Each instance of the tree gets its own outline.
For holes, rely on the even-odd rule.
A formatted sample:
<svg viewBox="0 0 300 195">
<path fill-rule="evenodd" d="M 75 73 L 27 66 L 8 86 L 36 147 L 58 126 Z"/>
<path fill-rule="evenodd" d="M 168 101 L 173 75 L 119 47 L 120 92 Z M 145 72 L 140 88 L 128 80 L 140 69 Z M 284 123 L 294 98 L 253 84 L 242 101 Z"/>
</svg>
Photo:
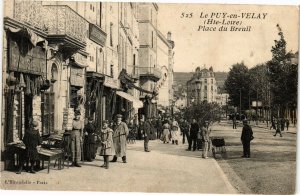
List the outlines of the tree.
<svg viewBox="0 0 300 195">
<path fill-rule="evenodd" d="M 270 83 L 270 90 L 272 95 L 271 102 L 274 108 L 278 110 L 281 118 L 282 116 L 283 118 L 285 110 L 289 107 L 295 107 L 297 100 L 297 65 L 293 65 L 291 62 L 291 59 L 293 56 L 292 52 L 286 52 L 286 43 L 281 27 L 277 24 L 278 33 L 279 37 L 279 40 L 274 40 L 275 44 L 271 49 L 272 55 L 272 59 L 267 63 L 268 71 L 268 76 Z"/>
<path fill-rule="evenodd" d="M 185 116 L 185 118 L 190 119 L 195 118 L 199 124 L 203 124 L 205 121 L 214 122 L 219 120 L 220 116 L 220 111 L 221 107 L 216 103 L 208 103 L 207 101 L 203 101 L 196 105 L 191 106 L 186 109 L 184 114 Z"/>
<path fill-rule="evenodd" d="M 240 107 L 240 102 L 241 104 L 241 110 L 246 110 L 249 106 L 249 85 L 250 81 L 249 72 L 248 68 L 245 66 L 243 62 L 242 63 L 238 63 L 232 66 L 232 67 L 229 72 L 226 80 L 224 86 L 229 95 L 229 104 L 233 106 Z"/>
<path fill-rule="evenodd" d="M 265 64 L 259 64 L 261 65 L 257 65 L 249 70 L 250 84 L 249 102 L 250 101 L 258 101 L 262 102 L 263 109 L 264 108 L 268 108 L 270 104 L 269 87 L 269 81 L 267 76 L 268 72 L 267 67 Z M 257 120 L 258 114 L 258 108 L 254 108 L 256 109 L 255 115 Z M 253 117 L 253 111 L 252 113 L 249 107 L 249 111 L 248 114 Z"/>
</svg>

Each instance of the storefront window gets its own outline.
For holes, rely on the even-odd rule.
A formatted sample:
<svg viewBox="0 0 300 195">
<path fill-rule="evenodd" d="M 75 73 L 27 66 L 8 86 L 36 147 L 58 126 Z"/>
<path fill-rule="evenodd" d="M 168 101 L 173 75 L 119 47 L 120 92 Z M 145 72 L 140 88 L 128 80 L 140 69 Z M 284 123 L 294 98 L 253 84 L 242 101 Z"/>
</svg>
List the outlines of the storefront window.
<svg viewBox="0 0 300 195">
<path fill-rule="evenodd" d="M 41 100 L 42 118 L 42 134 L 44 135 L 48 135 L 53 132 L 54 132 L 54 94 L 51 89 L 50 92 L 45 92 L 41 94 Z"/>
</svg>

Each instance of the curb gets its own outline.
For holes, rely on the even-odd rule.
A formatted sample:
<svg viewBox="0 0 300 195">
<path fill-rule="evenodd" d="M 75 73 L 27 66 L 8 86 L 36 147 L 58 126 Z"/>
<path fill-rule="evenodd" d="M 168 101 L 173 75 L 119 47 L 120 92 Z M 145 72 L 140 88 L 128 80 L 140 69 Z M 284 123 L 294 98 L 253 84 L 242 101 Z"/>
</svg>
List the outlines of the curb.
<svg viewBox="0 0 300 195">
<path fill-rule="evenodd" d="M 229 181 L 228 177 L 226 175 L 223 171 L 219 164 L 218 163 L 214 158 L 213 161 L 215 165 L 217 168 L 218 172 L 220 172 L 220 174 L 225 183 L 226 187 L 231 191 L 232 191 L 233 194 L 237 194 L 238 193 L 237 189 L 233 187 L 233 186 Z"/>
</svg>

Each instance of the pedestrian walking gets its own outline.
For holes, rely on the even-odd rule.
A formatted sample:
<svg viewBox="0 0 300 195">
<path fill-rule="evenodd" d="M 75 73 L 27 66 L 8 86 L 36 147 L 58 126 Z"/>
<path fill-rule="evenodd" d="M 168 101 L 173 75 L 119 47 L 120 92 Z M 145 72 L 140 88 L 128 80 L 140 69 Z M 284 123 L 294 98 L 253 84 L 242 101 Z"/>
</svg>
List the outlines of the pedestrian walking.
<svg viewBox="0 0 300 195">
<path fill-rule="evenodd" d="M 25 151 L 21 157 L 21 160 L 19 169 L 17 173 L 17 174 L 21 174 L 21 173 L 26 160 L 28 166 L 28 162 L 30 162 L 30 173 L 35 173 L 34 168 L 34 166 L 35 162 L 39 160 L 39 157 L 37 148 L 42 142 L 41 136 L 40 136 L 38 128 L 38 124 L 36 121 L 32 121 L 28 128 L 25 132 L 25 134 L 22 140 L 26 148 L 25 147 Z"/>
<path fill-rule="evenodd" d="M 109 123 L 108 119 L 103 121 L 103 126 L 101 132 L 101 145 L 100 156 L 103 156 L 104 160 L 104 164 L 100 167 L 103 167 L 107 169 L 109 168 L 109 156 L 113 156 L 115 155 L 115 151 L 113 141 L 113 131 L 112 129 L 108 127 Z"/>
<path fill-rule="evenodd" d="M 162 139 L 163 143 L 169 143 L 170 139 L 170 126 L 168 120 L 165 120 L 163 123 L 163 128 L 162 126 L 163 130 Z"/>
<path fill-rule="evenodd" d="M 178 145 L 179 136 L 180 132 L 179 125 L 175 118 L 172 119 L 171 134 L 172 144 L 174 144 Z"/>
<path fill-rule="evenodd" d="M 278 132 L 280 135 L 280 137 L 282 137 L 281 128 L 281 121 L 279 117 L 277 120 L 277 126 L 275 134 L 273 135 L 275 138 Z"/>
<path fill-rule="evenodd" d="M 250 158 L 250 144 L 251 140 L 255 137 L 253 137 L 253 133 L 252 128 L 248 125 L 247 120 L 243 120 L 243 126 L 244 124 L 242 131 L 241 137 L 241 141 L 243 145 L 243 156 L 241 157 L 246 158 Z"/>
<path fill-rule="evenodd" d="M 280 121 L 281 127 L 281 131 L 284 131 L 285 125 L 285 119 L 283 117 Z"/>
<path fill-rule="evenodd" d="M 158 117 L 157 122 L 157 138 L 160 139 L 162 138 L 162 133 L 163 129 L 162 126 L 163 126 L 161 117 Z"/>
<path fill-rule="evenodd" d="M 181 128 L 183 138 L 182 140 L 182 144 L 185 144 L 185 138 L 186 138 L 188 143 L 190 143 L 190 131 L 189 133 L 190 126 L 187 120 L 184 118 L 180 125 L 180 130 Z"/>
<path fill-rule="evenodd" d="M 209 147 L 210 137 L 211 129 L 209 127 L 209 121 L 205 121 L 205 124 L 203 126 L 201 131 L 202 135 L 202 146 L 203 144 L 202 158 L 208 159 L 207 155 Z"/>
<path fill-rule="evenodd" d="M 286 127 L 288 132 L 289 124 L 289 119 L 287 118 L 285 122 L 286 122 Z"/>
<path fill-rule="evenodd" d="M 151 139 L 149 140 L 153 140 L 157 139 L 157 121 L 155 117 L 154 116 L 151 120 L 150 118 L 151 126 Z"/>
<path fill-rule="evenodd" d="M 127 162 L 126 156 L 127 138 L 129 132 L 128 129 L 127 124 L 124 122 L 122 122 L 122 116 L 123 115 L 119 114 L 115 117 L 117 117 L 117 120 L 114 128 L 113 139 L 114 146 L 116 154 L 113 158 L 111 162 L 116 162 L 118 157 L 121 157 L 124 164 L 125 163 Z"/>
<path fill-rule="evenodd" d="M 149 146 L 149 140 L 151 135 L 151 131 L 152 127 L 151 120 L 149 117 L 147 120 L 143 122 L 143 126 L 142 129 L 143 127 L 144 143 L 144 151 L 146 152 L 150 152 L 149 148 L 148 144 Z M 144 117 L 141 119 L 144 120 Z"/>
<path fill-rule="evenodd" d="M 233 113 L 233 119 L 232 117 L 233 123 L 233 129 L 238 129 L 236 128 L 237 122 L 237 117 L 236 119 L 237 115 L 236 113 Z"/>
<path fill-rule="evenodd" d="M 273 127 L 274 130 L 276 130 L 276 126 L 274 117 L 273 116 L 271 120 L 271 124 L 270 131 Z"/>
<path fill-rule="evenodd" d="M 80 111 L 76 111 L 75 113 L 75 117 L 73 121 L 71 135 L 71 143 L 72 161 L 72 165 L 70 166 L 81 167 L 78 163 L 81 158 L 81 152 L 82 138 L 83 124 L 81 120 L 80 122 Z"/>
<path fill-rule="evenodd" d="M 92 162 L 93 159 L 95 159 L 96 150 L 95 149 L 95 142 L 96 144 L 95 135 L 95 127 L 93 123 L 93 118 L 90 117 L 88 120 L 88 122 L 84 128 L 84 143 L 83 147 L 84 151 L 84 159 L 90 162 Z"/>
<path fill-rule="evenodd" d="M 192 122 L 190 128 L 190 137 L 191 141 L 189 145 L 188 150 L 192 150 L 191 149 L 193 146 L 193 151 L 195 151 L 197 147 L 197 137 L 199 130 L 199 124 L 197 123 L 195 118 L 191 120 L 193 121 Z"/>
</svg>

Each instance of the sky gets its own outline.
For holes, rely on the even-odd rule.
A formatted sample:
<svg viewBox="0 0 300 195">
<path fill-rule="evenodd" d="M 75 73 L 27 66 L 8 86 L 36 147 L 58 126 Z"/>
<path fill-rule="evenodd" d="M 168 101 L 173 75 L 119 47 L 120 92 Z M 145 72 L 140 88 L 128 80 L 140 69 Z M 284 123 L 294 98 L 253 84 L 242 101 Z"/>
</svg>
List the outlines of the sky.
<svg viewBox="0 0 300 195">
<path fill-rule="evenodd" d="M 228 72 L 233 64 L 243 61 L 246 66 L 250 68 L 258 64 L 266 62 L 272 58 L 271 48 L 274 44 L 274 40 L 279 39 L 278 32 L 276 24 L 280 24 L 287 43 L 287 51 L 298 51 L 298 25 L 299 20 L 298 11 L 298 7 L 292 5 L 288 6 L 278 6 L 248 5 L 218 5 L 196 4 L 167 4 L 159 3 L 158 22 L 158 28 L 165 36 L 168 31 L 172 31 L 172 39 L 175 41 L 174 72 L 193 72 L 196 67 L 213 67 L 214 71 L 223 71 Z M 214 13 L 226 13 L 225 21 L 241 21 L 242 25 L 235 25 L 235 27 L 244 27 L 251 26 L 251 32 L 242 32 L 230 31 L 222 32 L 217 29 L 223 25 L 205 25 L 204 21 L 214 16 L 211 15 Z M 216 31 L 198 31 L 199 26 L 216 26 Z M 249 16 L 260 17 L 260 19 L 241 19 L 242 13 L 244 17 L 248 12 Z M 192 18 L 181 18 L 182 13 L 188 14 L 193 13 Z M 231 14 L 235 14 L 241 17 L 235 19 L 228 16 Z M 208 18 L 199 18 L 202 12 L 204 13 L 201 15 L 208 14 Z M 217 19 L 222 22 L 223 18 Z M 263 14 L 266 14 L 265 18 Z"/>
</svg>

